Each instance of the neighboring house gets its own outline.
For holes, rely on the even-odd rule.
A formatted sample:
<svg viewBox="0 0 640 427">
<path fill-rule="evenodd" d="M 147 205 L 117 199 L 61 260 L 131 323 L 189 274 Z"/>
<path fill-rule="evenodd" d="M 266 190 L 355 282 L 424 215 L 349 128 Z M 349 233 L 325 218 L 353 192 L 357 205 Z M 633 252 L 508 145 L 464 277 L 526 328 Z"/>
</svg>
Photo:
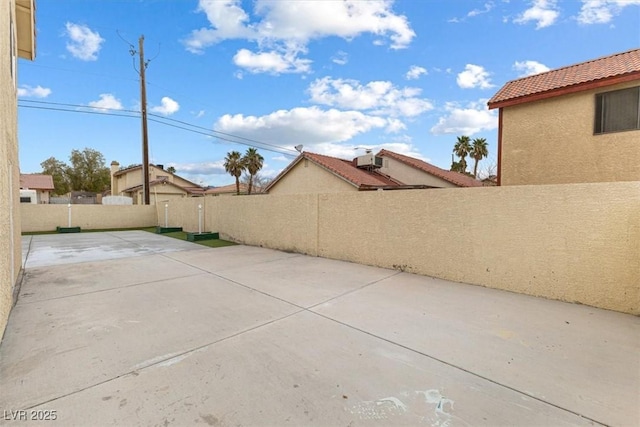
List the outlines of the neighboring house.
<svg viewBox="0 0 640 427">
<path fill-rule="evenodd" d="M 150 164 L 148 169 L 149 171 L 149 187 L 150 203 L 155 204 L 185 197 L 204 196 L 204 190 L 201 186 L 183 178 L 164 169 L 162 165 L 156 165 Z M 115 161 L 111 163 L 111 196 L 127 196 L 132 198 L 134 204 L 143 204 L 143 183 L 142 166 L 139 165 L 123 169 L 119 168 L 119 163 Z"/>
<path fill-rule="evenodd" d="M 358 168 L 353 161 L 307 152 L 303 152 L 277 176 L 264 190 L 270 194 L 294 194 L 317 193 L 328 193 L 397 187 L 403 184 L 372 170 Z"/>
<path fill-rule="evenodd" d="M 499 108 L 498 155 L 498 185 L 552 184 L 627 181 L 640 181 L 640 48 L 608 56 L 508 82 L 487 102 L 490 109 Z"/>
<path fill-rule="evenodd" d="M 0 222 L 2 229 L 0 236 L 0 340 L 3 334 L 9 314 L 14 301 L 17 280 L 21 267 L 20 179 L 18 148 L 17 113 L 17 57 L 29 60 L 35 60 L 35 6 L 33 0 L 1 0 L 0 5 L 0 178 Z"/>
<path fill-rule="evenodd" d="M 328 193 L 349 191 L 384 190 L 451 187 L 458 186 L 481 186 L 481 183 L 461 174 L 443 170 L 420 160 L 388 151 L 383 150 L 375 156 L 371 153 L 348 160 L 307 152 L 302 153 L 275 178 L 264 190 L 270 194 Z"/>
<path fill-rule="evenodd" d="M 53 177 L 51 175 L 39 174 L 20 174 L 20 189 L 27 190 L 36 190 L 37 204 L 48 204 L 50 201 L 51 193 L 54 189 Z"/>
<path fill-rule="evenodd" d="M 474 187 L 479 187 L 483 184 L 472 177 L 456 172 L 442 169 L 419 159 L 397 153 L 383 149 L 375 156 L 383 158 L 382 165 L 379 171 L 404 183 L 415 185 L 424 185 L 433 188 Z"/>
<path fill-rule="evenodd" d="M 224 186 L 208 188 L 204 193 L 206 195 L 216 196 L 227 195 L 237 195 L 237 189 L 235 183 Z M 244 195 L 248 194 L 248 184 L 240 183 L 240 194 Z M 258 194 L 263 192 L 262 188 L 254 186 L 252 188 L 252 194 Z"/>
</svg>

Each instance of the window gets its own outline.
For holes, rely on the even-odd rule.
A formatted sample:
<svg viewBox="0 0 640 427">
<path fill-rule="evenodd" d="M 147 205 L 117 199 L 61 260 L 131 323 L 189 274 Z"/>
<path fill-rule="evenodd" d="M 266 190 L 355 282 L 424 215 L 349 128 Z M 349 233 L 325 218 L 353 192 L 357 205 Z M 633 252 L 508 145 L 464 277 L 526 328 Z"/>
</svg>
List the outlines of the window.
<svg viewBox="0 0 640 427">
<path fill-rule="evenodd" d="M 594 134 L 640 129 L 640 87 L 634 87 L 632 88 L 597 94 L 596 95 L 595 121 Z"/>
</svg>

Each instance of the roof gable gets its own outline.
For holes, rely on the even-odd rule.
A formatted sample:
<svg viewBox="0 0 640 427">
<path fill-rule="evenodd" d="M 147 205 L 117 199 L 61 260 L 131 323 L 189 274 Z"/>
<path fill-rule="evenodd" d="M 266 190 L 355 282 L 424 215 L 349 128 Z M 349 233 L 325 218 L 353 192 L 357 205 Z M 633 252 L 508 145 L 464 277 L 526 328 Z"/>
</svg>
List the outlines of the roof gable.
<svg viewBox="0 0 640 427">
<path fill-rule="evenodd" d="M 628 81 L 640 80 L 640 49 L 632 50 L 576 64 L 507 82 L 489 101 L 488 105 L 490 109 L 508 106 L 585 90 L 593 88 L 611 85 Z"/>
<path fill-rule="evenodd" d="M 475 179 L 460 173 L 452 171 L 448 171 L 418 159 L 408 156 L 393 152 L 388 150 L 383 149 L 375 156 L 382 157 L 387 156 L 414 168 L 422 171 L 461 187 L 478 187 L 483 186 L 481 182 Z"/>
<path fill-rule="evenodd" d="M 263 191 L 267 192 L 303 159 L 309 160 L 318 166 L 350 184 L 359 189 L 379 187 L 399 186 L 403 183 L 376 172 L 370 172 L 359 168 L 351 161 L 334 157 L 309 152 L 305 152 L 301 154 L 281 172 L 271 182 Z"/>
<path fill-rule="evenodd" d="M 203 188 L 197 184 L 182 177 L 174 173 L 169 172 L 167 169 L 161 168 L 153 164 L 149 164 L 150 167 L 153 167 L 166 173 L 182 180 L 192 185 L 194 187 Z M 113 176 L 121 176 L 129 173 L 135 171 L 142 169 L 142 165 L 136 165 L 122 169 L 121 169 L 113 173 Z"/>
<path fill-rule="evenodd" d="M 154 187 L 158 185 L 168 185 L 177 188 L 186 193 L 192 195 L 199 195 L 204 194 L 204 190 L 200 187 L 184 187 L 174 183 L 166 179 L 157 179 L 149 181 L 149 188 Z M 122 192 L 132 192 L 141 190 L 143 187 L 142 183 L 122 190 Z"/>
</svg>

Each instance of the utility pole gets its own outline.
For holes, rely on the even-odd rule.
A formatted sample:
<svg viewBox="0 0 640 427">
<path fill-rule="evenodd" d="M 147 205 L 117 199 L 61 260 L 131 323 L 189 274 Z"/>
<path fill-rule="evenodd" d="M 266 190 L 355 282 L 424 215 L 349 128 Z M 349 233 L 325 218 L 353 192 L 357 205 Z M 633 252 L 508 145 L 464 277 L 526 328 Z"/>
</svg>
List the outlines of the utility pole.
<svg viewBox="0 0 640 427">
<path fill-rule="evenodd" d="M 144 35 L 141 35 L 139 39 L 140 78 L 141 102 L 142 134 L 142 152 L 143 156 L 142 165 L 143 183 L 144 205 L 150 205 L 149 177 L 149 167 L 148 144 L 147 115 L 146 87 L 145 70 L 147 65 L 144 60 Z"/>
</svg>

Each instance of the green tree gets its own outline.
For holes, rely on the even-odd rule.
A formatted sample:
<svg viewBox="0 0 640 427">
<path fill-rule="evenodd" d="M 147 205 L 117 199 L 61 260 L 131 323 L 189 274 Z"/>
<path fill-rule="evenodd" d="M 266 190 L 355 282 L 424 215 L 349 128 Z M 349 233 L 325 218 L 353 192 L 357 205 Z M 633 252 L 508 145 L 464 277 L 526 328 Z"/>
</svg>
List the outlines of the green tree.
<svg viewBox="0 0 640 427">
<path fill-rule="evenodd" d="M 58 160 L 53 157 L 50 157 L 41 163 L 42 173 L 53 177 L 54 187 L 54 193 L 57 195 L 62 195 L 67 193 L 70 191 L 70 187 L 67 175 L 68 166 L 63 162 Z"/>
<path fill-rule="evenodd" d="M 110 187 L 110 171 L 105 162 L 104 156 L 98 151 L 90 148 L 86 148 L 82 151 L 76 150 L 72 150 L 70 157 L 70 166 L 67 173 L 72 190 L 79 191 L 85 191 L 98 193 L 103 191 Z"/>
<path fill-rule="evenodd" d="M 167 168 L 167 172 L 174 174 L 176 173 L 176 170 L 174 166 L 170 166 Z"/>
<path fill-rule="evenodd" d="M 264 158 L 259 154 L 255 148 L 248 148 L 242 160 L 247 170 L 249 175 L 248 186 L 248 194 L 251 194 L 252 190 L 253 183 L 254 177 L 263 166 L 264 162 Z"/>
<path fill-rule="evenodd" d="M 235 177 L 237 194 L 238 196 L 240 193 L 240 184 L 239 179 L 246 167 L 243 160 L 241 153 L 237 151 L 231 151 L 226 155 L 224 162 L 225 171 L 231 175 Z"/>
<path fill-rule="evenodd" d="M 85 191 L 97 193 L 108 189 L 110 185 L 110 169 L 106 166 L 104 156 L 98 150 L 87 148 L 81 151 L 73 149 L 69 158 L 71 164 L 69 165 L 52 157 L 40 163 L 44 174 L 48 174 L 53 176 L 54 184 L 54 192 L 59 195 L 68 193 L 70 191 Z"/>
<path fill-rule="evenodd" d="M 459 136 L 455 145 L 453 151 L 460 159 L 458 169 L 459 172 L 465 173 L 467 168 L 466 156 L 470 153 L 472 148 L 469 136 Z"/>
<path fill-rule="evenodd" d="M 474 178 L 477 178 L 477 173 L 478 163 L 484 158 L 488 157 L 488 149 L 487 142 L 485 138 L 475 138 L 472 142 L 472 147 L 470 153 L 471 158 L 475 160 L 473 174 Z"/>
</svg>

